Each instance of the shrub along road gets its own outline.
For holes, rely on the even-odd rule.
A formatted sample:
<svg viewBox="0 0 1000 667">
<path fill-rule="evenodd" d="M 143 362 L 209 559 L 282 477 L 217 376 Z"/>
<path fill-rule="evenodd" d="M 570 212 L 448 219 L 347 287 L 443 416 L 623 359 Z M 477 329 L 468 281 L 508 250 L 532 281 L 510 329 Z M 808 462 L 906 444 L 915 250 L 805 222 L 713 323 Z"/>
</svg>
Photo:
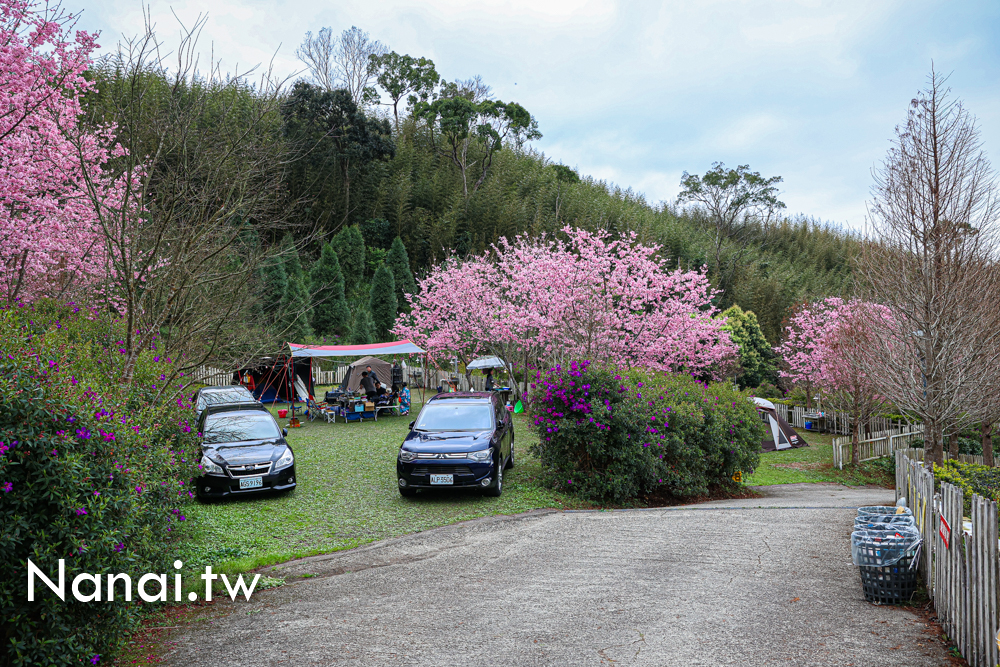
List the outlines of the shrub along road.
<svg viewBox="0 0 1000 667">
<path fill-rule="evenodd" d="M 349 551 L 295 561 L 275 568 L 274 574 L 287 578 L 290 585 L 256 594 L 250 603 L 212 605 L 230 612 L 182 631 L 166 665 L 216 665 L 223 655 L 227 664 L 490 665 L 667 665 L 944 665 L 950 662 L 934 630 L 909 609 L 870 606 L 863 599 L 856 569 L 850 562 L 849 538 L 856 506 L 891 502 L 891 493 L 881 489 L 805 484 L 767 487 L 764 498 L 725 501 L 668 509 L 580 512 L 539 511 L 514 517 L 491 517 L 409 535 Z"/>
</svg>

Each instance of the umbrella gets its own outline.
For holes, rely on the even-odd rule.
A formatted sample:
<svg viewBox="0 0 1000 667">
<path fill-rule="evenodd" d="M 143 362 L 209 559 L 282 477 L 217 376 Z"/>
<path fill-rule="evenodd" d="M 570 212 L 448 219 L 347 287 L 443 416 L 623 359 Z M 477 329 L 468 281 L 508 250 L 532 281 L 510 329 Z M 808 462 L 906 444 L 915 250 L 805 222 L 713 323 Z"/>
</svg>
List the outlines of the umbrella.
<svg viewBox="0 0 1000 667">
<path fill-rule="evenodd" d="M 468 364 L 466 368 L 470 370 L 501 369 L 506 367 L 504 362 L 499 357 L 493 356 L 489 356 L 476 359 Z"/>
</svg>

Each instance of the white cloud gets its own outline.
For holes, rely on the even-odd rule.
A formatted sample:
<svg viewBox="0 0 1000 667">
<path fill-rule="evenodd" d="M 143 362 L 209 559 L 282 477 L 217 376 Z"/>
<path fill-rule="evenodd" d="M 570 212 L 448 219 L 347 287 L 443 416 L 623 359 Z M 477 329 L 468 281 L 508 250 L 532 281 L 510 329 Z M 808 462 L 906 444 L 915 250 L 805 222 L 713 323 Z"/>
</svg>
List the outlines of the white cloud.
<svg viewBox="0 0 1000 667">
<path fill-rule="evenodd" d="M 431 57 L 448 80 L 481 74 L 500 98 L 521 101 L 536 117 L 545 136 L 537 145 L 549 156 L 595 176 L 645 192 L 650 201 L 674 199 L 682 170 L 700 173 L 718 160 L 785 177 L 783 198 L 790 210 L 861 227 L 873 163 L 884 155 L 894 125 L 904 119 L 907 102 L 924 82 L 932 57 L 942 71 L 956 70 L 951 85 L 981 119 L 987 145 L 1000 155 L 1000 119 L 996 81 L 1000 73 L 995 37 L 1000 29 L 998 5 L 988 2 L 936 5 L 925 0 L 872 2 L 868 0 L 707 0 L 695 3 L 610 2 L 597 0 L 424 0 L 396 0 L 327 4 L 296 0 L 151 0 L 151 14 L 168 43 L 178 32 L 170 8 L 187 22 L 206 10 L 209 14 L 202 44 L 211 45 L 229 69 L 273 61 L 277 72 L 287 75 L 302 69 L 293 53 L 308 29 L 360 27 L 399 52 Z M 122 33 L 133 35 L 143 27 L 141 5 L 133 0 L 65 0 L 87 7 L 80 27 L 103 29 L 106 48 Z"/>
</svg>

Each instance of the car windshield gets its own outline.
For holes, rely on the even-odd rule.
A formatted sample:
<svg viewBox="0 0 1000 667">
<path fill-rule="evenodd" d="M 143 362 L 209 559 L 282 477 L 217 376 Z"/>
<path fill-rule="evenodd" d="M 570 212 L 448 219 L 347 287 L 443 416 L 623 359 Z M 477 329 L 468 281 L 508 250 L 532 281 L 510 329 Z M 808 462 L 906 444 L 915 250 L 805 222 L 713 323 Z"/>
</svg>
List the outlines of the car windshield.
<svg viewBox="0 0 1000 667">
<path fill-rule="evenodd" d="M 255 400 L 250 392 L 246 388 L 241 387 L 223 390 L 209 391 L 203 391 L 199 394 L 196 409 L 202 410 L 209 405 L 229 404 L 233 403 L 252 402 Z"/>
<path fill-rule="evenodd" d="M 269 414 L 261 412 L 256 414 L 220 414 L 209 417 L 206 421 L 204 433 L 204 444 L 214 444 L 260 440 L 277 439 L 281 436 L 276 423 Z"/>
<path fill-rule="evenodd" d="M 487 403 L 457 403 L 449 401 L 448 402 L 432 403 L 425 406 L 419 415 L 414 428 L 423 431 L 485 430 L 493 427 L 492 416 L 492 406 Z"/>
</svg>

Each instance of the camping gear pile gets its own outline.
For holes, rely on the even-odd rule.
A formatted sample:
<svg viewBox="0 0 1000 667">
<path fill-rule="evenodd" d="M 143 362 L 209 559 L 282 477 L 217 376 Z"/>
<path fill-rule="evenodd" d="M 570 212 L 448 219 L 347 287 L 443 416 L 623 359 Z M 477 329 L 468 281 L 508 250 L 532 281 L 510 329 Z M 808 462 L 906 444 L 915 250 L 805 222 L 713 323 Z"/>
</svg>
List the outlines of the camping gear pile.
<svg viewBox="0 0 1000 667">
<path fill-rule="evenodd" d="M 859 508 L 851 538 L 853 563 L 859 567 L 865 599 L 876 604 L 896 604 L 909 601 L 917 587 L 917 576 L 922 536 L 915 524 L 912 512 L 904 506 L 870 506 Z"/>
</svg>

